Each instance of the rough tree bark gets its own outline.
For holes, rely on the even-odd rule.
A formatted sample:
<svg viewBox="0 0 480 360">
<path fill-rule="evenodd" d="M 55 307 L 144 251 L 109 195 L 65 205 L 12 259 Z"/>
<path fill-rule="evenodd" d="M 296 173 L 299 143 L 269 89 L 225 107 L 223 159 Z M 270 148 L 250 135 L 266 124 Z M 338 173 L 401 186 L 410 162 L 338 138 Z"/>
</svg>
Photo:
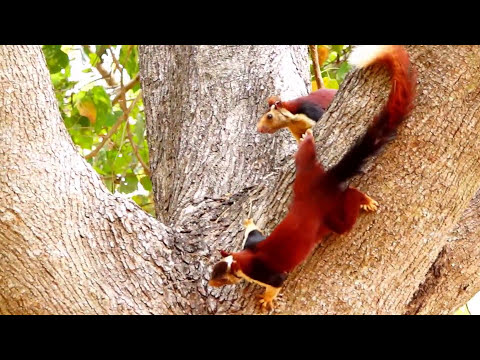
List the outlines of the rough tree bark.
<svg viewBox="0 0 480 360">
<path fill-rule="evenodd" d="M 265 46 L 248 47 L 244 46 L 141 46 L 140 50 L 142 85 L 146 90 L 145 105 L 152 177 L 155 188 L 156 211 L 160 220 L 178 223 L 190 218 L 193 210 L 191 205 L 206 197 L 219 197 L 227 193 L 234 193 L 258 183 L 283 163 L 286 157 L 295 150 L 295 145 L 286 134 L 272 138 L 257 136 L 255 126 L 258 114 L 266 110 L 265 101 L 273 89 L 291 96 L 300 92 L 307 93 L 308 64 L 306 54 L 302 46 L 285 47 Z"/>
<path fill-rule="evenodd" d="M 222 46 L 140 47 L 141 75 L 147 117 L 152 177 L 160 222 L 147 215 L 131 201 L 109 193 L 91 167 L 77 153 L 63 126 L 40 47 L 0 47 L 0 313 L 257 313 L 254 295 L 262 290 L 257 286 L 245 284 L 217 289 L 206 287 L 210 267 L 217 259 L 216 248 L 235 249 L 243 236 L 240 223 L 252 203 L 252 216 L 268 233 L 286 212 L 294 173 L 292 155 L 296 145 L 285 131 L 269 137 L 255 133 L 255 122 L 268 95 L 296 96 L 307 92 L 307 46 L 229 47 Z M 478 46 L 412 46 L 408 48 L 419 74 L 417 107 L 392 144 L 366 168 L 366 173 L 353 182 L 381 203 L 378 213 L 363 216 L 348 236 L 330 236 L 305 264 L 291 275 L 282 292 L 277 313 L 362 314 L 450 313 L 479 290 L 479 253 L 472 253 L 479 236 L 478 200 L 471 200 L 480 187 L 479 114 L 480 53 Z M 327 167 L 335 163 L 365 128 L 386 97 L 389 82 L 383 70 L 375 69 L 350 74 L 327 114 L 315 128 L 318 155 Z"/>
</svg>

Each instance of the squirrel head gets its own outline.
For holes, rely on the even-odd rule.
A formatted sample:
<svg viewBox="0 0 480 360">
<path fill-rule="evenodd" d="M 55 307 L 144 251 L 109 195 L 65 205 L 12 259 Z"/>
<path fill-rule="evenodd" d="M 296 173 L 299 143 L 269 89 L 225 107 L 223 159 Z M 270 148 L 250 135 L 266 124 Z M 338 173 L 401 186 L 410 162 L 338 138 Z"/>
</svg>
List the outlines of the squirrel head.
<svg viewBox="0 0 480 360">
<path fill-rule="evenodd" d="M 257 131 L 261 133 L 267 133 L 271 134 L 276 132 L 278 130 L 287 127 L 289 123 L 288 119 L 285 116 L 281 111 L 288 111 L 283 108 L 282 102 L 279 96 L 270 96 L 267 101 L 269 107 L 269 111 L 264 114 L 260 119 L 257 124 Z"/>
<path fill-rule="evenodd" d="M 238 269 L 238 265 L 232 254 L 222 250 L 220 250 L 223 259 L 214 265 L 208 285 L 214 287 L 220 287 L 226 285 L 235 284 L 241 281 L 243 279 L 235 274 Z"/>
</svg>

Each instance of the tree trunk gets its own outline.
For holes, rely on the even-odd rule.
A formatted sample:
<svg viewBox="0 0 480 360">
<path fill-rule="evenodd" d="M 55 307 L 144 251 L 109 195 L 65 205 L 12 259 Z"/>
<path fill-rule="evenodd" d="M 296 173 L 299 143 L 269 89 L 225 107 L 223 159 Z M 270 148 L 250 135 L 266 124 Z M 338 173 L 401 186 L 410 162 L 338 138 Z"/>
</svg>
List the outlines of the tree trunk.
<svg viewBox="0 0 480 360">
<path fill-rule="evenodd" d="M 134 202 L 109 193 L 95 172 L 75 150 L 60 116 L 41 50 L 36 46 L 1 46 L 0 55 L 0 313 L 90 313 L 94 314 L 153 313 L 257 313 L 254 295 L 262 290 L 256 285 L 244 284 L 213 289 L 207 286 L 210 266 L 218 260 L 217 249 L 237 250 L 244 234 L 240 223 L 252 205 L 252 216 L 268 234 L 286 213 L 294 177 L 293 154 L 297 145 L 285 130 L 272 136 L 255 133 L 255 122 L 266 109 L 266 97 L 275 94 L 290 98 L 308 92 L 307 46 L 140 46 L 140 63 L 154 191 L 159 222 L 143 212 Z M 352 183 L 380 202 L 379 212 L 362 216 L 349 235 L 329 237 L 286 281 L 276 313 L 361 314 L 450 313 L 480 290 L 480 282 L 471 275 L 479 272 L 480 255 L 474 246 L 479 237 L 478 198 L 471 200 L 480 187 L 479 114 L 480 52 L 479 46 L 411 46 L 407 48 L 419 73 L 417 106 L 386 150 L 368 164 L 365 174 Z M 386 99 L 389 89 L 387 73 L 376 68 L 350 73 L 329 110 L 314 129 L 319 157 L 327 167 L 335 163 L 362 132 Z"/>
<path fill-rule="evenodd" d="M 265 100 L 274 90 L 287 96 L 307 94 L 308 74 L 307 52 L 302 46 L 140 46 L 142 88 L 146 91 L 145 106 L 152 178 L 155 189 L 156 211 L 160 220 L 178 223 L 191 218 L 192 206 L 207 197 L 220 197 L 228 193 L 236 193 L 242 189 L 256 184 L 282 164 L 287 156 L 295 150 L 296 146 L 286 132 L 276 137 L 257 136 L 255 127 L 259 114 L 267 110 Z M 281 74 L 289 74 L 288 80 Z"/>
</svg>

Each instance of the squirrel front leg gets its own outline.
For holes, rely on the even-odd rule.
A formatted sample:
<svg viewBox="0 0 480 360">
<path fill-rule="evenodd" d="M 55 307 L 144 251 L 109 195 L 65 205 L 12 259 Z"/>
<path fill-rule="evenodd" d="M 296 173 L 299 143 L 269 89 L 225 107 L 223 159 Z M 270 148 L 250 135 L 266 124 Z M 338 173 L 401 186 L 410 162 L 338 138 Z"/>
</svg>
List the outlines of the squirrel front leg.
<svg viewBox="0 0 480 360">
<path fill-rule="evenodd" d="M 312 169 L 316 163 L 316 155 L 313 134 L 312 130 L 308 129 L 304 134 L 300 136 L 299 145 L 297 152 L 295 156 L 296 170 L 297 175 L 303 171 Z"/>
<path fill-rule="evenodd" d="M 258 296 L 260 298 L 259 303 L 261 306 L 261 308 L 269 311 L 273 310 L 274 306 L 274 301 L 281 289 L 280 287 L 274 287 L 267 285 L 264 293 L 263 294 Z"/>
<path fill-rule="evenodd" d="M 293 114 L 289 111 L 285 109 L 282 109 L 282 113 L 288 120 L 288 124 L 287 126 L 290 131 L 298 143 L 300 143 L 303 135 L 305 135 L 307 131 L 311 129 L 316 123 L 304 114 Z"/>
</svg>

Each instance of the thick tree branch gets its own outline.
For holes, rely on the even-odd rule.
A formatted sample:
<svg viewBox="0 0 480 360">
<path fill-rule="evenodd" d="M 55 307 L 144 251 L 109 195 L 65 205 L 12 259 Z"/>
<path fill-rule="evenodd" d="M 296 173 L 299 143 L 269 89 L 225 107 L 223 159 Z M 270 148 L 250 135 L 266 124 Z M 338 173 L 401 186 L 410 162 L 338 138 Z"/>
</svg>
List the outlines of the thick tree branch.
<svg viewBox="0 0 480 360">
<path fill-rule="evenodd" d="M 267 109 L 266 99 L 274 92 L 288 98 L 306 94 L 308 81 L 308 56 L 305 47 L 271 46 L 245 47 L 241 46 L 139 46 L 142 88 L 145 92 L 145 107 L 150 159 L 157 215 L 165 222 L 180 220 L 183 211 L 193 202 L 197 202 L 204 197 L 220 197 L 227 193 L 234 193 L 259 182 L 265 176 L 281 165 L 287 157 L 295 151 L 296 145 L 284 131 L 273 137 L 257 134 L 254 128 L 259 116 Z M 286 79 L 284 73 L 290 74 Z M 296 52 L 296 48 L 304 50 Z"/>
<path fill-rule="evenodd" d="M 459 219 L 480 185 L 478 138 L 475 134 L 480 130 L 478 106 L 479 89 L 468 84 L 479 82 L 480 57 L 466 55 L 478 51 L 477 47 L 455 47 L 413 46 L 408 48 L 419 75 L 418 97 L 414 111 L 395 139 L 380 156 L 375 159 L 369 173 L 352 183 L 380 202 L 380 211 L 376 214 L 363 216 L 349 235 L 328 239 L 297 273 L 295 279 L 312 285 L 286 295 L 290 306 L 297 308 L 301 305 L 312 313 L 403 313 L 404 307 L 423 281 L 430 266 L 446 243 L 449 231 Z M 321 131 L 316 152 L 325 158 L 333 144 L 337 148 L 335 160 L 345 151 L 338 135 L 345 139 L 363 131 L 350 131 L 372 118 L 371 109 L 378 111 L 385 98 L 378 98 L 378 88 L 388 94 L 388 87 L 379 82 L 378 68 L 348 77 L 342 87 L 341 94 L 331 106 L 327 115 L 314 131 Z M 442 74 L 442 87 L 437 87 L 430 65 Z M 327 126 L 333 117 L 336 121 L 335 127 Z M 373 80 L 369 85 L 364 82 L 366 76 Z M 446 62 L 447 54 L 456 54 Z M 342 99 L 349 99 L 343 104 L 337 103 Z M 369 109 L 365 114 L 360 108 Z M 323 160 L 327 165 L 333 162 Z"/>
<path fill-rule="evenodd" d="M 464 212 L 461 219 L 449 235 L 448 241 L 431 267 L 424 282 L 414 295 L 407 308 L 407 314 L 451 314 L 461 306 L 468 302 L 480 289 L 480 280 L 478 276 L 480 269 L 480 190 L 470 203 L 469 207 Z"/>
<path fill-rule="evenodd" d="M 189 55 L 158 62 L 159 49 L 141 50 L 144 86 L 153 86 L 145 97 L 152 127 L 156 121 L 166 126 L 150 130 L 154 177 L 165 154 L 175 157 L 179 176 L 189 176 L 180 194 L 186 202 L 158 198 L 176 206 L 177 218 L 168 227 L 147 215 L 131 201 L 109 193 L 91 167 L 75 150 L 61 119 L 40 47 L 0 47 L 0 225 L 0 313 L 256 313 L 254 294 L 261 291 L 257 286 L 244 284 L 216 289 L 207 286 L 210 267 L 218 258 L 217 249 L 237 250 L 243 236 L 242 222 L 252 204 L 251 215 L 268 234 L 287 210 L 294 176 L 293 158 L 266 151 L 279 145 L 279 139 L 295 148 L 295 143 L 287 132 L 265 137 L 248 131 L 264 107 L 250 104 L 249 91 L 231 79 L 245 71 L 252 73 L 250 87 L 268 84 L 262 99 L 284 86 L 277 76 L 271 76 L 275 81 L 256 76 L 258 68 L 235 67 L 240 61 L 229 46 L 222 59 L 200 55 L 219 52 L 221 48 L 182 47 Z M 417 107 L 396 138 L 366 169 L 366 173 L 352 183 L 380 202 L 379 213 L 362 216 L 350 235 L 328 238 L 305 264 L 291 274 L 281 294 L 282 298 L 276 313 L 402 313 L 447 242 L 449 233 L 480 186 L 480 158 L 478 134 L 480 127 L 479 101 L 480 65 L 478 46 L 411 46 L 409 50 L 420 75 Z M 318 155 L 327 168 L 335 163 L 363 131 L 384 102 L 389 90 L 386 74 L 376 68 L 350 74 L 323 119 L 314 129 Z M 297 65 L 286 47 L 279 47 L 275 64 L 270 57 L 245 57 L 244 61 L 258 60 L 275 74 L 290 73 Z M 203 173 L 215 184 L 215 177 L 234 178 L 227 170 L 230 165 L 240 172 L 238 183 L 219 183 L 219 192 L 210 189 L 193 196 L 204 184 L 197 184 Z M 186 76 L 193 78 L 191 87 L 179 81 L 175 88 L 163 89 L 157 84 L 180 79 L 168 67 L 186 59 L 190 61 Z M 213 75 L 215 69 L 237 70 L 219 74 L 232 83 L 231 94 L 241 94 L 247 98 L 218 97 Z M 211 167 L 207 138 L 199 138 L 203 134 L 218 140 L 220 162 Z M 227 103 L 209 103 L 206 111 L 200 104 L 204 98 L 219 99 Z M 166 139 L 173 139 L 173 152 L 159 149 Z M 194 154 L 196 161 L 180 163 L 185 154 Z M 291 89 L 306 89 L 303 79 Z M 229 114 L 243 113 L 243 119 L 230 119 Z M 246 100 L 244 111 L 234 107 Z M 180 122 L 171 121 L 178 110 Z M 227 163 L 234 154 L 240 161 Z M 251 165 L 257 161 L 261 169 Z M 257 50 L 249 47 L 244 52 Z"/>
</svg>

